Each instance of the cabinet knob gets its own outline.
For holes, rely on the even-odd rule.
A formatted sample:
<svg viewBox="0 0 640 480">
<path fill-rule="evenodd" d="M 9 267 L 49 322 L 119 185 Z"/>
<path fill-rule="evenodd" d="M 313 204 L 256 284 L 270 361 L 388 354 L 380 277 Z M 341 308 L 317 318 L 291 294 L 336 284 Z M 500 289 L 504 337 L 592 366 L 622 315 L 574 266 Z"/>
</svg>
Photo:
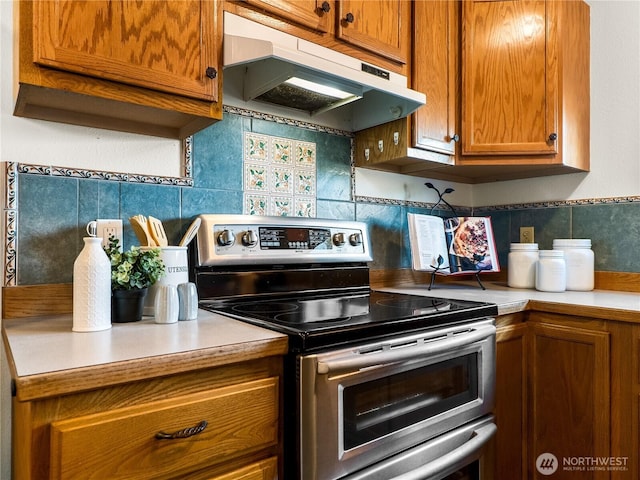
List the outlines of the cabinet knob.
<svg viewBox="0 0 640 480">
<path fill-rule="evenodd" d="M 321 6 L 321 10 L 326 13 L 330 12 L 331 8 L 331 7 L 328 1 L 324 1 Z"/>
<path fill-rule="evenodd" d="M 557 133 L 551 133 L 548 138 L 550 142 L 552 142 L 556 141 L 558 137 Z"/>
<path fill-rule="evenodd" d="M 208 78 L 213 79 L 215 79 L 217 76 L 217 71 L 216 69 L 212 67 L 208 67 L 205 72 L 205 74 Z"/>
<path fill-rule="evenodd" d="M 353 23 L 354 21 L 354 15 L 350 12 L 348 13 L 347 13 L 344 20 L 348 23 Z"/>
<path fill-rule="evenodd" d="M 459 142 L 460 138 L 458 134 L 455 134 L 450 137 L 450 141 L 457 142 Z"/>
</svg>

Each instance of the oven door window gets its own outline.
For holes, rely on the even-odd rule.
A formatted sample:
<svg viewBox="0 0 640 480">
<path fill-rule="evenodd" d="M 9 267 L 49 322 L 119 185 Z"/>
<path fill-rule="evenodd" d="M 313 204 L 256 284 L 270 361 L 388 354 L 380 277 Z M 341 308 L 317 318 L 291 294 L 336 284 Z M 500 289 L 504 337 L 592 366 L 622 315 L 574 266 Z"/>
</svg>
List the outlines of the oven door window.
<svg viewBox="0 0 640 480">
<path fill-rule="evenodd" d="M 343 391 L 343 429 L 344 450 L 348 450 L 433 417 L 478 398 L 478 353 L 470 354 L 414 369 L 390 375 L 367 382 L 345 387 Z"/>
</svg>

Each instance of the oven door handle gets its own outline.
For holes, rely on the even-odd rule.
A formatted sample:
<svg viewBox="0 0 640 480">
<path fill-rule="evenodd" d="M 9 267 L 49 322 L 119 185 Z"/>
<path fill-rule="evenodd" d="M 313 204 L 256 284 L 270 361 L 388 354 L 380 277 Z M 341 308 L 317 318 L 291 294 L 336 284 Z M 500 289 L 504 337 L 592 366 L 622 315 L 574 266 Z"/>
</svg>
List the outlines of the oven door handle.
<svg viewBox="0 0 640 480">
<path fill-rule="evenodd" d="M 325 374 L 357 370 L 374 366 L 399 362 L 414 359 L 423 358 L 429 355 L 434 355 L 446 352 L 452 349 L 469 345 L 496 334 L 496 327 L 492 325 L 485 325 L 473 329 L 471 332 L 450 335 L 443 339 L 434 340 L 414 346 L 410 346 L 373 353 L 355 353 L 347 358 L 320 360 L 317 365 L 317 374 Z"/>
<path fill-rule="evenodd" d="M 481 451 L 498 430 L 494 422 L 481 427 L 474 431 L 469 441 L 452 451 L 423 466 L 390 479 L 388 480 L 426 480 L 434 478 L 442 478 L 442 476 L 450 474 L 479 458 Z"/>
</svg>

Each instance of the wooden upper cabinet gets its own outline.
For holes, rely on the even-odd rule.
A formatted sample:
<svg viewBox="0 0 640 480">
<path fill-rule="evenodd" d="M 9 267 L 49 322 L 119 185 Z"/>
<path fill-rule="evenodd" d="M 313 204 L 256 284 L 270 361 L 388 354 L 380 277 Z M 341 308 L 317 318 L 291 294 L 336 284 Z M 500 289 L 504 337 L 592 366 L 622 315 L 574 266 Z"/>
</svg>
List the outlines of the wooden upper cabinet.
<svg viewBox="0 0 640 480">
<path fill-rule="evenodd" d="M 338 38 L 351 44 L 403 64 L 407 62 L 408 56 L 408 48 L 404 39 L 409 35 L 410 23 L 410 2 L 406 0 L 380 0 L 373 2 L 369 0 L 340 0 L 336 2 L 337 12 L 336 16 L 337 28 L 336 34 Z"/>
<path fill-rule="evenodd" d="M 293 22 L 320 32 L 327 33 L 330 29 L 330 21 L 333 17 L 332 6 L 333 2 L 325 0 L 243 0 L 248 4 L 261 8 L 268 12 Z"/>
<path fill-rule="evenodd" d="M 213 18 L 213 2 L 196 0 L 169 1 L 163 0 L 148 0 L 141 2 L 102 0 L 80 1 L 76 0 L 36 1 L 34 12 L 34 61 L 42 65 L 144 87 L 211 101 L 217 99 L 217 82 L 211 80 L 218 74 L 214 42 L 214 27 L 209 19 Z"/>
<path fill-rule="evenodd" d="M 24 117 L 171 138 L 185 138 L 222 118 L 221 88 L 222 3 L 216 0 L 148 0 L 136 2 L 121 0 L 45 0 L 15 2 L 17 66 L 15 76 L 17 84 L 14 115 Z"/>
<path fill-rule="evenodd" d="M 414 47 L 412 60 L 413 80 L 412 88 L 426 94 L 427 103 L 416 111 L 413 117 L 413 143 L 415 147 L 451 155 L 456 153 L 456 143 L 459 139 L 458 111 L 459 59 L 459 20 L 460 2 L 445 0 L 419 1 L 413 3 L 413 15 L 414 19 L 413 40 Z"/>
<path fill-rule="evenodd" d="M 463 1 L 463 76 L 462 151 L 463 155 L 478 154 L 545 154 L 557 152 L 558 122 L 558 53 L 556 49 L 557 37 L 556 23 L 548 10 L 550 3 L 543 0 L 503 0 L 497 1 Z"/>
</svg>

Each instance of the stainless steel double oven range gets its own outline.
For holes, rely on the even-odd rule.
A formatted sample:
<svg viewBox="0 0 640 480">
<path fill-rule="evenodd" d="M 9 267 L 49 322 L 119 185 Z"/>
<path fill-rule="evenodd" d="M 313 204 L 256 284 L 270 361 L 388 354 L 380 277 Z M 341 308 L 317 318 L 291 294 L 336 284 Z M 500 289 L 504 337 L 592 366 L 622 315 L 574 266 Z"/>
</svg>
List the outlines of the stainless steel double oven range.
<svg viewBox="0 0 640 480">
<path fill-rule="evenodd" d="M 235 215 L 201 215 L 202 222 L 192 254 L 192 273 L 203 308 L 287 334 L 290 346 L 284 367 L 284 480 L 332 480 L 487 479 L 488 447 L 496 429 L 492 416 L 495 385 L 495 305 L 372 290 L 369 284 L 370 239 L 366 224 L 358 222 L 282 217 L 262 217 Z"/>
</svg>

